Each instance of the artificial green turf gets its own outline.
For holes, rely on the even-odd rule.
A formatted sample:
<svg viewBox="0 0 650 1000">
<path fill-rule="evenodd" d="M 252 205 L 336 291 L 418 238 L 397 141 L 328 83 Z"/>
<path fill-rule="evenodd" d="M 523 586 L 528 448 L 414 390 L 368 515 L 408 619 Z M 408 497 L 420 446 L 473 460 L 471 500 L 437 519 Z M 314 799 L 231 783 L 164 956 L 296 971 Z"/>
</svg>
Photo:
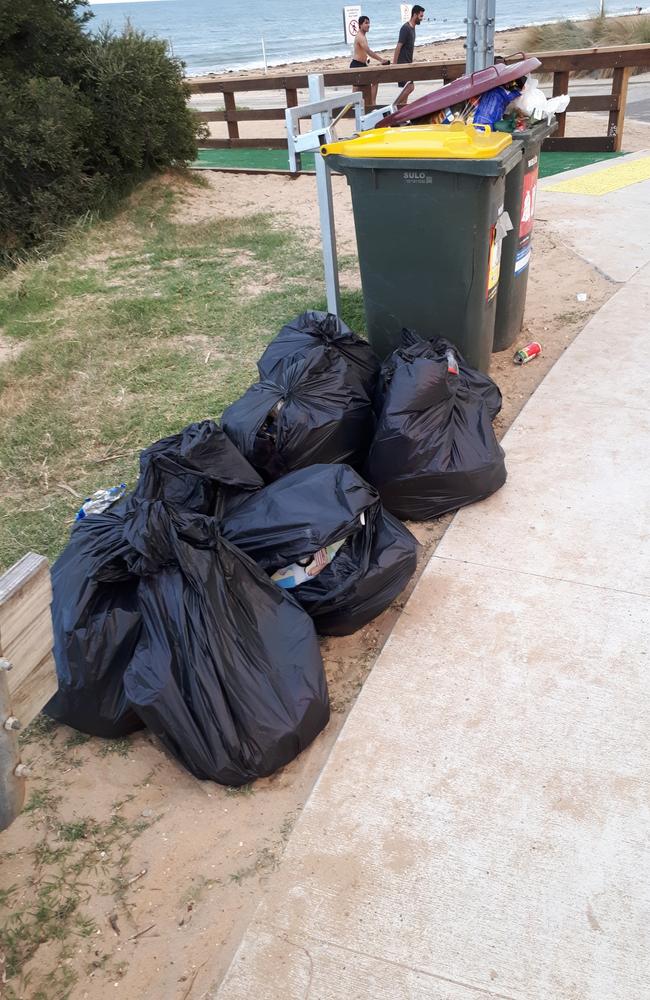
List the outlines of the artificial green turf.
<svg viewBox="0 0 650 1000">
<path fill-rule="evenodd" d="M 288 157 L 286 151 L 260 148 L 245 148 L 243 149 L 201 149 L 197 160 L 192 166 L 197 169 L 222 168 L 228 167 L 232 168 L 270 170 L 288 170 Z M 540 163 L 540 177 L 546 177 L 626 154 L 623 153 L 599 152 L 543 152 Z M 308 153 L 302 155 L 302 169 L 310 171 L 314 169 L 314 154 Z"/>
<path fill-rule="evenodd" d="M 238 148 L 236 149 L 200 149 L 197 161 L 192 164 L 193 168 L 199 169 L 228 167 L 267 170 L 289 170 L 288 155 L 286 150 L 258 148 Z M 314 153 L 302 154 L 302 170 L 314 171 Z"/>
<path fill-rule="evenodd" d="M 623 156 L 624 152 L 543 152 L 540 159 L 540 177 L 547 177 L 602 161 Z"/>
</svg>

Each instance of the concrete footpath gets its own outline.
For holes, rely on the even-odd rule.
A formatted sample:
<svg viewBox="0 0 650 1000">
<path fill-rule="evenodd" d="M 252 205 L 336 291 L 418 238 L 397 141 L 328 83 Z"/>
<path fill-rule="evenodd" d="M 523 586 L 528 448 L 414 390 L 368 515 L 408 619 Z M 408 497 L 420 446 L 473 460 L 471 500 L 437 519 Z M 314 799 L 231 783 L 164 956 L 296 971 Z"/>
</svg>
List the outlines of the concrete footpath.
<svg viewBox="0 0 650 1000">
<path fill-rule="evenodd" d="M 220 988 L 213 995 L 220 1000 L 525 1000 L 639 1000 L 650 995 L 650 325 L 650 227 L 634 227 L 634 268 L 545 379 L 504 438 L 509 477 L 499 494 L 458 514 L 429 563 L 362 692 L 290 839 L 286 854 Z M 612 271 L 621 264 L 620 203 L 650 212 L 650 180 L 631 182 L 625 173 L 600 179 L 607 192 L 543 190 L 538 211 L 563 233 L 598 200 L 598 266 L 607 273 L 609 239 Z"/>
</svg>

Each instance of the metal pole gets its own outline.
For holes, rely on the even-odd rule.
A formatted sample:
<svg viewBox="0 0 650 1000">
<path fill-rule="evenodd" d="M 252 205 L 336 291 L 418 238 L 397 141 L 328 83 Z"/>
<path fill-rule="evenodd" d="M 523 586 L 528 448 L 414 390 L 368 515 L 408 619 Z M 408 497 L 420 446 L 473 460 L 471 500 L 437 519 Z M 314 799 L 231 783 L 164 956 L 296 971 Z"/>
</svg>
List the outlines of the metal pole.
<svg viewBox="0 0 650 1000">
<path fill-rule="evenodd" d="M 486 67 L 494 64 L 494 43 L 496 15 L 496 0 L 488 0 L 487 9 L 486 49 Z"/>
<path fill-rule="evenodd" d="M 268 72 L 267 59 L 266 55 L 265 42 L 263 35 L 261 38 L 262 54 L 263 54 L 264 72 L 266 75 Z"/>
<path fill-rule="evenodd" d="M 316 150 L 315 155 L 315 163 L 325 278 L 325 282 L 328 311 L 338 316 L 340 312 L 340 295 L 334 213 L 330 171 L 323 157 Z M 315 102 L 324 99 L 324 77 L 319 74 L 310 74 L 308 78 L 310 101 Z M 312 116 L 312 129 L 316 130 L 328 128 L 328 113 L 319 113 Z"/>
<path fill-rule="evenodd" d="M 467 0 L 467 16 L 466 20 L 467 26 L 466 51 L 466 73 L 471 74 L 475 69 L 476 35 L 476 0 Z"/>
<path fill-rule="evenodd" d="M 477 23 L 476 32 L 476 44 L 475 71 L 486 68 L 487 40 L 488 0 L 476 0 L 476 19 Z"/>
</svg>

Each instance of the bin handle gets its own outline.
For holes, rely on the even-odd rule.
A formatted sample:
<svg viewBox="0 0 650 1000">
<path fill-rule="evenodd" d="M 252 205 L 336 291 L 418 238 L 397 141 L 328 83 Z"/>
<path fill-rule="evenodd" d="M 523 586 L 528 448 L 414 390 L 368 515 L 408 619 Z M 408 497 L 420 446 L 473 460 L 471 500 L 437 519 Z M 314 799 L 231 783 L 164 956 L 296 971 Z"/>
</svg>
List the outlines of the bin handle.
<svg viewBox="0 0 650 1000">
<path fill-rule="evenodd" d="M 474 83 L 474 78 L 477 73 L 483 73 L 489 70 L 493 70 L 495 75 L 498 80 L 499 74 L 494 65 L 486 67 L 482 70 L 478 70 L 471 74 L 470 80 Z"/>
<path fill-rule="evenodd" d="M 525 52 L 521 51 L 516 51 L 518 52 L 511 53 L 505 56 L 504 59 L 506 63 L 510 60 L 515 60 L 516 56 L 519 62 L 528 58 Z"/>
</svg>

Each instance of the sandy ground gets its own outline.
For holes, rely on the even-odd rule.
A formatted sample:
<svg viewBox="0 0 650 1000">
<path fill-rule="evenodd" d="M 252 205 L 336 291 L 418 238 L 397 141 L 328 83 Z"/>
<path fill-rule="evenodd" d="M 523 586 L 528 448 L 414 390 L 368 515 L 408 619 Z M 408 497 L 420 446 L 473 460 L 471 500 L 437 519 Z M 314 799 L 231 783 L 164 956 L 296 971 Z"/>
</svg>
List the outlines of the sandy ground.
<svg viewBox="0 0 650 1000">
<path fill-rule="evenodd" d="M 110 846 L 97 861 L 97 868 L 86 880 L 84 910 L 96 923 L 91 937 L 79 937 L 66 961 L 79 977 L 69 996 L 74 1000 L 105 1000 L 119 995 L 150 1000 L 197 1000 L 220 980 L 255 908 L 268 874 L 276 867 L 294 823 L 361 688 L 406 599 L 407 592 L 377 620 L 354 636 L 322 642 L 332 701 L 332 719 L 327 729 L 301 757 L 276 775 L 238 793 L 192 779 L 145 733 L 132 737 L 118 753 L 106 753 L 106 745 L 96 739 L 70 750 L 64 746 L 73 733 L 61 726 L 54 735 L 33 741 L 24 752 L 38 773 L 31 786 L 61 796 L 60 817 L 71 822 L 87 816 L 108 823 L 117 811 L 126 821 L 147 826 L 134 839 L 126 856 Z M 492 373 L 504 393 L 504 407 L 495 424 L 501 436 L 545 374 L 589 318 L 614 291 L 616 287 L 553 238 L 538 219 L 525 325 L 520 344 L 538 338 L 544 354 L 526 367 L 513 366 L 511 349 L 494 358 Z M 267 211 L 275 216 L 276 224 L 304 228 L 307 240 L 317 241 L 317 203 L 314 177 L 251 176 L 205 173 L 206 188 L 188 187 L 178 207 L 179 215 L 187 222 Z M 3 883 L 19 885 L 19 900 L 27 895 L 34 872 L 31 852 L 42 836 L 36 813 L 22 815 L 2 837 Z M 353 223 L 348 189 L 343 178 L 334 178 L 337 226 L 341 254 L 355 254 Z M 28 967 L 33 979 L 14 995 L 30 1000 L 57 960 L 57 951 L 48 944 L 38 950 Z M 421 570 L 449 522 L 449 516 L 431 524 L 411 526 L 422 545 L 419 564 Z M 355 268 L 344 270 L 344 285 L 359 287 Z M 575 297 L 584 291 L 589 298 L 582 304 Z"/>
</svg>

